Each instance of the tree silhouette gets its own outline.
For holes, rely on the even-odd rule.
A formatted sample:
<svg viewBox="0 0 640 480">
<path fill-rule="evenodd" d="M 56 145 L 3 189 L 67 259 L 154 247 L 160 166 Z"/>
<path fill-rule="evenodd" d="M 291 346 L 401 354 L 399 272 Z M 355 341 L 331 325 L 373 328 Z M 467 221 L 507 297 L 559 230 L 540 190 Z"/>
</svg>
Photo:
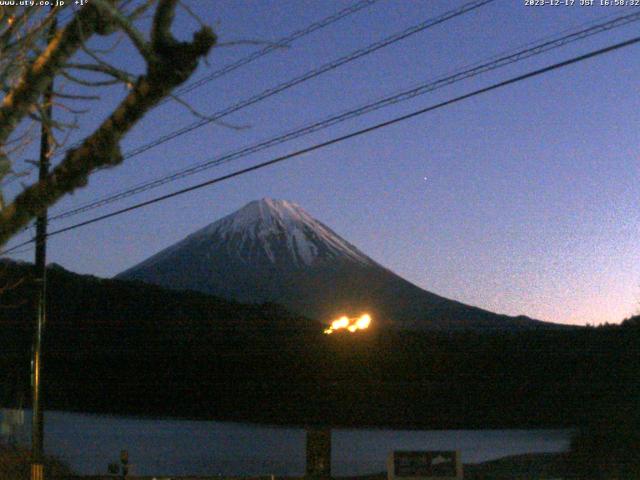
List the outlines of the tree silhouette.
<svg viewBox="0 0 640 480">
<path fill-rule="evenodd" d="M 77 122 L 51 118 L 42 99 L 53 78 L 64 80 L 53 92 L 52 101 L 67 113 L 65 118 L 74 118 L 88 110 L 78 110 L 77 103 L 100 100 L 95 90 L 119 84 L 124 85 L 126 92 L 114 109 L 84 138 L 60 154 L 61 158 L 46 177 L 24 186 L 11 202 L 5 204 L 0 190 L 0 247 L 22 229 L 44 209 L 56 203 L 62 196 L 86 185 L 90 175 L 99 169 L 117 165 L 123 161 L 119 143 L 138 121 L 170 94 L 173 89 L 188 79 L 216 42 L 216 37 L 209 27 L 203 26 L 195 32 L 190 42 L 177 41 L 171 32 L 178 0 L 149 0 L 135 4 L 130 0 L 93 0 L 77 10 L 67 7 L 56 8 L 7 6 L 0 7 L 0 86 L 4 93 L 0 107 L 0 189 L 26 173 L 15 167 L 19 157 L 34 140 L 32 133 L 34 125 L 44 125 L 54 138 L 54 146 L 48 154 L 51 159 Z M 91 38 L 100 36 L 117 38 L 110 50 L 117 53 L 122 46 L 117 37 L 125 38 L 134 46 L 144 65 L 140 72 L 134 73 L 118 68 L 106 60 L 104 52 L 91 43 Z M 154 9 L 150 25 L 144 22 L 143 15 Z"/>
</svg>

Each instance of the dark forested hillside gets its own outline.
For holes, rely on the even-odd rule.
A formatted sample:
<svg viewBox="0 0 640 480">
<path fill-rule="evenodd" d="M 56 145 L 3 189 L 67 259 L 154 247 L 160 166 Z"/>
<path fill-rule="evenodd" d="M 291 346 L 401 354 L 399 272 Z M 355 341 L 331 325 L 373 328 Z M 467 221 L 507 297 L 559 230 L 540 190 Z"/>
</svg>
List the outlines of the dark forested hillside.
<svg viewBox="0 0 640 480">
<path fill-rule="evenodd" d="M 368 331 L 355 334 L 322 335 L 322 325 L 293 316 L 275 305 L 256 306 L 236 304 L 197 293 L 177 292 L 135 283 L 79 276 L 54 267 L 50 273 L 50 314 L 45 347 L 46 407 L 84 411 L 242 420 L 296 424 L 369 425 L 423 428 L 560 427 L 578 425 L 600 404 L 634 405 L 640 393 L 638 378 L 640 330 L 634 326 L 492 333 L 458 332 L 454 333 L 389 330 L 374 326 Z M 4 381 L 3 402 L 13 402 L 20 391 L 28 391 L 28 370 L 33 309 L 26 284 L 3 294 L 0 312 L 0 370 Z M 9 275 L 23 275 L 27 267 L 11 265 Z"/>
</svg>

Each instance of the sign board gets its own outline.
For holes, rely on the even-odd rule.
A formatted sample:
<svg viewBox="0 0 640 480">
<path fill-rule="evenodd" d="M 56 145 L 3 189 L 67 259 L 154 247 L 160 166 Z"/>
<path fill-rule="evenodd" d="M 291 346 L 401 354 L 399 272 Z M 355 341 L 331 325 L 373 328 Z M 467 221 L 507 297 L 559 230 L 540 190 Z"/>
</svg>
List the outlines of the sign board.
<svg viewBox="0 0 640 480">
<path fill-rule="evenodd" d="M 387 465 L 388 475 L 388 480 L 428 480 L 463 479 L 462 465 L 459 452 L 457 451 L 397 451 L 389 454 Z"/>
</svg>

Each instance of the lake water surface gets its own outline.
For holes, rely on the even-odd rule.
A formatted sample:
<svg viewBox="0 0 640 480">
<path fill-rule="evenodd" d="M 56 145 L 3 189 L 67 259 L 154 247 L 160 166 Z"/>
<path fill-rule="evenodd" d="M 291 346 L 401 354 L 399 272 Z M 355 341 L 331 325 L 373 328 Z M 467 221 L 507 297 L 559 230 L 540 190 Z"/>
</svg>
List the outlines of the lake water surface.
<svg viewBox="0 0 640 480">
<path fill-rule="evenodd" d="M 118 461 L 121 449 L 128 449 L 132 474 L 145 475 L 303 475 L 305 467 L 305 430 L 296 428 L 283 428 L 226 422 L 145 419 L 70 413 L 52 411 L 45 414 L 45 449 L 47 453 L 61 457 L 79 474 L 106 473 L 108 464 Z M 473 463 L 515 454 L 535 452 L 558 452 L 568 449 L 571 434 L 569 430 L 454 430 L 439 431 L 367 430 L 335 429 L 332 434 L 332 473 L 337 476 L 362 474 L 384 471 L 387 453 L 394 450 L 422 450 L 459 449 L 464 463 Z M 25 411 L 26 423 L 24 431 L 29 432 L 29 411 Z M 29 442 L 26 432 L 21 441 Z"/>
</svg>

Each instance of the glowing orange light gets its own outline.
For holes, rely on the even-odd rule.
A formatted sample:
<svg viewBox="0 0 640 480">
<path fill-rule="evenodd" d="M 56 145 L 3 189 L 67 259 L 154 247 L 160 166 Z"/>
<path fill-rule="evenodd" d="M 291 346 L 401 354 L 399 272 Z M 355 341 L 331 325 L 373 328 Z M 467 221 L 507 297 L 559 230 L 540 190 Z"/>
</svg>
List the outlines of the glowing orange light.
<svg viewBox="0 0 640 480">
<path fill-rule="evenodd" d="M 359 330 L 367 329 L 370 325 L 371 321 L 371 317 L 367 314 L 364 314 L 359 317 L 351 319 L 350 320 L 347 316 L 343 316 L 335 320 L 331 323 L 330 327 L 324 330 L 324 334 L 332 334 L 335 330 L 346 329 L 350 332 L 353 333 Z"/>
</svg>

